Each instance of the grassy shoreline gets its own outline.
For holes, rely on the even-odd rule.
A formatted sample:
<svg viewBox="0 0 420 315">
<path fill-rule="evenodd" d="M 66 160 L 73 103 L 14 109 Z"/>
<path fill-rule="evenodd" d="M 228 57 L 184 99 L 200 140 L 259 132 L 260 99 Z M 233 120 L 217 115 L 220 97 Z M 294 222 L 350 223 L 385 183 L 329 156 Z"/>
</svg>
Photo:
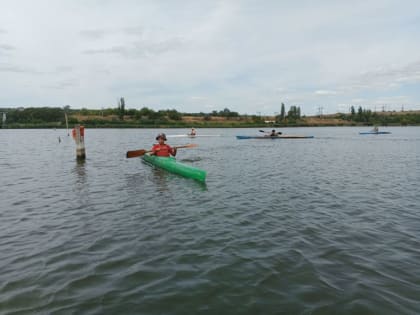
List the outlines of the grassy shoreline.
<svg viewBox="0 0 420 315">
<path fill-rule="evenodd" d="M 395 123 L 387 124 L 357 123 L 344 124 L 336 123 L 308 124 L 229 124 L 187 124 L 183 125 L 175 124 L 149 124 L 145 125 L 139 124 L 127 124 L 123 123 L 109 124 L 75 123 L 77 124 L 69 124 L 70 129 L 79 124 L 84 126 L 85 128 L 100 129 L 118 128 L 119 129 L 154 129 L 158 128 L 177 129 L 189 129 L 192 127 L 197 128 L 250 128 L 287 128 L 310 127 L 371 127 L 375 125 L 391 127 L 392 126 L 420 126 L 420 124 L 401 124 Z M 4 126 L 0 129 L 66 129 L 66 127 L 59 123 L 55 124 L 48 123 L 48 124 L 43 123 L 35 124 L 29 123 L 31 124 L 12 124 Z"/>
<path fill-rule="evenodd" d="M 104 115 L 97 115 L 96 111 L 91 114 L 75 111 L 68 114 L 68 125 L 70 129 L 77 125 L 82 125 L 88 128 L 201 128 L 276 128 L 305 127 L 370 126 L 420 126 L 420 111 L 396 112 L 364 113 L 354 115 L 346 114 L 339 114 L 325 115 L 321 117 L 315 116 L 301 117 L 293 119 L 287 117 L 282 120 L 272 116 L 253 116 L 241 115 L 234 117 L 208 116 L 192 115 L 184 115 L 173 118 L 166 116 L 153 119 L 150 117 L 137 117 L 128 115 L 120 116 L 114 114 Z M 7 129 L 37 129 L 54 128 L 59 129 L 66 128 L 65 115 L 63 109 L 55 109 L 54 116 L 50 115 L 51 109 L 43 109 L 45 112 L 37 112 L 37 109 L 31 109 L 31 113 L 24 116 L 20 112 L 10 113 L 5 123 L 0 122 L 0 128 Z"/>
</svg>

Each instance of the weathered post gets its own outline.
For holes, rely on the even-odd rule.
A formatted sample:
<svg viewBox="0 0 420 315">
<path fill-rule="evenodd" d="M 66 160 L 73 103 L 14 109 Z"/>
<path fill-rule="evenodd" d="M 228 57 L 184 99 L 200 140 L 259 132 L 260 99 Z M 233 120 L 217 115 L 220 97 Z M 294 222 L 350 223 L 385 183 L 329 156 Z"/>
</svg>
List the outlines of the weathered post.
<svg viewBox="0 0 420 315">
<path fill-rule="evenodd" d="M 75 140 L 76 144 L 76 156 L 78 160 L 84 160 L 86 157 L 84 141 L 84 127 L 79 125 L 77 125 L 73 128 L 72 133 L 73 139 Z"/>
</svg>

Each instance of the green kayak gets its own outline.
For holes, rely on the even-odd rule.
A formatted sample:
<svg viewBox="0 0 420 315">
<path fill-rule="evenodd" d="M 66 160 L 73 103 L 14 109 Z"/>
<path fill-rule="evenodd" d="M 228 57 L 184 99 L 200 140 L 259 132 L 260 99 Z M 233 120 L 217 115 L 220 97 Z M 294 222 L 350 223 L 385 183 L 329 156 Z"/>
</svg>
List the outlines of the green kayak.
<svg viewBox="0 0 420 315">
<path fill-rule="evenodd" d="M 152 155 L 146 154 L 142 156 L 143 161 L 155 166 L 166 170 L 173 173 L 202 182 L 204 182 L 206 178 L 206 171 L 198 168 L 177 162 L 174 157 L 159 157 Z"/>
</svg>

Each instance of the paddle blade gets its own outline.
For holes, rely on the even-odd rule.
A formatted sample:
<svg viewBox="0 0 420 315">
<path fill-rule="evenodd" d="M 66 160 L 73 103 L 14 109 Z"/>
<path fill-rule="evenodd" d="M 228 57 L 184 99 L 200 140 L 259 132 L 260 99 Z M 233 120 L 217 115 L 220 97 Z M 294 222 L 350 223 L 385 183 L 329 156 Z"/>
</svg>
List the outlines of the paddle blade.
<svg viewBox="0 0 420 315">
<path fill-rule="evenodd" d="M 191 148 L 196 147 L 199 145 L 197 144 L 191 143 L 193 144 L 189 144 L 180 146 L 173 147 L 177 149 L 180 148 Z"/>
<path fill-rule="evenodd" d="M 127 151 L 126 156 L 128 158 L 140 157 L 141 156 L 148 152 L 149 151 L 143 150 L 145 149 L 141 149 L 139 150 Z"/>
</svg>

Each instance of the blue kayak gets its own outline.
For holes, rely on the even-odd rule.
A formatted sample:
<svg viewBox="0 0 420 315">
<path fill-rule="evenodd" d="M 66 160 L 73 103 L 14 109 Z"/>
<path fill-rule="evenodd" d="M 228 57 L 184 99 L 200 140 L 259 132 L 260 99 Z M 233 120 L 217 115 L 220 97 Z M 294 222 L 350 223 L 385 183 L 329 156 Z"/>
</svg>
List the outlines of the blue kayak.
<svg viewBox="0 0 420 315">
<path fill-rule="evenodd" d="M 366 132 L 359 132 L 360 135 L 364 135 L 375 134 L 375 135 L 380 134 L 391 134 L 391 132 L 383 131 L 370 131 Z"/>
<path fill-rule="evenodd" d="M 266 139 L 270 140 L 281 139 L 303 139 L 314 138 L 314 136 L 295 135 L 287 135 L 269 136 L 245 136 L 237 135 L 236 138 L 239 139 Z"/>
</svg>

